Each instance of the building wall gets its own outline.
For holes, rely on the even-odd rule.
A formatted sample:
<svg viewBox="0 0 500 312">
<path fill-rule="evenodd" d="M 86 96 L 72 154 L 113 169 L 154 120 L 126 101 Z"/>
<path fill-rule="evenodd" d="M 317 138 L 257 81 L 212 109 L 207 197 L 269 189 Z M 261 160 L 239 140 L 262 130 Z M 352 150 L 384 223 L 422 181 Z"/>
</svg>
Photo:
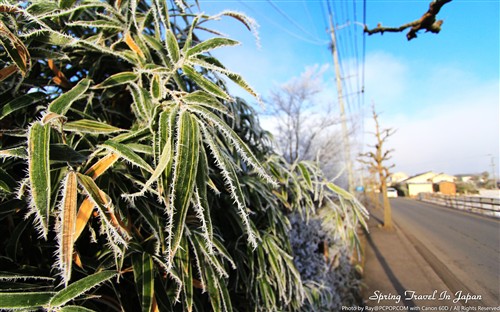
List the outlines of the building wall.
<svg viewBox="0 0 500 312">
<path fill-rule="evenodd" d="M 454 184 L 456 183 L 444 181 L 446 182 L 441 182 L 438 184 L 439 186 L 438 188 L 440 193 L 444 195 L 456 195 L 456 185 Z"/>
<path fill-rule="evenodd" d="M 410 183 L 406 186 L 408 186 L 408 195 L 411 197 L 417 196 L 420 193 L 432 193 L 433 191 L 433 187 L 432 183 L 424 183 L 414 184 Z"/>
</svg>

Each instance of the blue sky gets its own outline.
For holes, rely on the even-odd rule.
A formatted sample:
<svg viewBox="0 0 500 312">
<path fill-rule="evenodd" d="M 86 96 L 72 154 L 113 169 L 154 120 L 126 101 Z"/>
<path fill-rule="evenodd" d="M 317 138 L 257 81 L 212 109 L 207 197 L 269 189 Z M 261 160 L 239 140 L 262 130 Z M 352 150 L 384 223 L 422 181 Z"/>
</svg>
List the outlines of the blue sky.
<svg viewBox="0 0 500 312">
<path fill-rule="evenodd" d="M 334 13 L 344 80 L 344 93 L 349 94 L 347 109 L 349 116 L 355 121 L 356 135 L 352 138 L 353 154 L 368 149 L 365 145 L 370 143 L 373 126 L 371 119 L 371 102 L 375 103 L 382 127 L 398 129 L 396 133 L 389 141 L 389 147 L 394 148 L 393 161 L 396 166 L 394 171 L 403 171 L 410 175 L 430 170 L 452 174 L 491 171 L 492 156 L 499 172 L 499 87 L 499 46 L 499 0 L 455 0 L 443 6 L 437 18 L 445 20 L 440 34 L 419 32 L 417 39 L 407 42 L 406 32 L 366 35 L 364 44 L 361 24 L 366 13 L 366 22 L 370 28 L 380 23 L 385 26 L 397 26 L 418 19 L 428 8 L 430 0 L 406 1 L 366 0 L 366 12 L 363 1 L 331 0 L 330 5 Z M 213 1 L 200 0 L 201 11 L 212 14 L 228 9 L 243 12 L 255 19 L 259 25 L 260 47 L 256 43 L 255 38 L 239 23 L 227 19 L 210 25 L 240 42 L 241 46 L 222 49 L 215 54 L 227 67 L 241 74 L 265 99 L 269 92 L 314 66 L 329 66 L 322 76 L 325 87 L 321 100 L 337 102 L 332 57 L 329 49 L 328 12 L 326 1 L 304 0 Z M 245 95 L 240 90 L 234 89 L 234 95 Z M 359 92 L 364 83 L 364 96 Z"/>
</svg>

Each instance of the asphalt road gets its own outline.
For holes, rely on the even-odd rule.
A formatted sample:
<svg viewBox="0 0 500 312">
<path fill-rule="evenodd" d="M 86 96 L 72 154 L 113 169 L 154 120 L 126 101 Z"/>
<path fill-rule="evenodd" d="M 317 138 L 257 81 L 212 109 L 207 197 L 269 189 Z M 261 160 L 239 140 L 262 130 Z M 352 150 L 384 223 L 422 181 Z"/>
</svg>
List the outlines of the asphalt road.
<svg viewBox="0 0 500 312">
<path fill-rule="evenodd" d="M 480 216 L 410 199 L 396 198 L 391 200 L 394 221 L 416 246 L 421 252 L 428 255 L 427 259 L 445 282 L 450 284 L 457 291 L 461 290 L 465 293 L 469 293 L 483 296 L 483 302 L 489 306 L 495 306 L 500 305 L 500 221 L 495 219 Z"/>
</svg>

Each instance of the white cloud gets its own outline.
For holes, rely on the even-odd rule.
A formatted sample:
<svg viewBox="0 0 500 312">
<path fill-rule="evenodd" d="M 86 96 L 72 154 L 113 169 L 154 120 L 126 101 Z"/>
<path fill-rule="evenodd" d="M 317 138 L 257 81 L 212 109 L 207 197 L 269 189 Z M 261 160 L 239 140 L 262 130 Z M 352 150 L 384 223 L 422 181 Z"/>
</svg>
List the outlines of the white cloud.
<svg viewBox="0 0 500 312">
<path fill-rule="evenodd" d="M 367 60 L 377 60 L 377 64 L 366 63 L 373 75 L 367 81 L 367 85 L 372 89 L 374 85 L 382 86 L 396 86 L 392 88 L 385 88 L 389 93 L 385 97 L 382 91 L 375 93 L 385 105 L 378 106 L 379 100 L 375 100 L 377 111 L 384 111 L 379 118 L 383 128 L 397 128 L 396 134 L 388 139 L 388 147 L 395 149 L 392 160 L 396 165 L 395 171 L 404 171 L 411 174 L 432 170 L 441 171 L 452 174 L 491 171 L 490 162 L 493 154 L 498 168 L 499 140 L 499 81 L 484 81 L 479 77 L 455 65 L 406 63 L 390 57 L 372 58 Z M 368 132 L 373 128 L 373 123 L 368 119 L 365 128 Z M 376 70 L 381 71 L 383 81 L 377 80 Z M 366 135 L 364 141 L 371 141 L 370 137 Z M 394 75 L 386 75 L 390 71 Z"/>
</svg>

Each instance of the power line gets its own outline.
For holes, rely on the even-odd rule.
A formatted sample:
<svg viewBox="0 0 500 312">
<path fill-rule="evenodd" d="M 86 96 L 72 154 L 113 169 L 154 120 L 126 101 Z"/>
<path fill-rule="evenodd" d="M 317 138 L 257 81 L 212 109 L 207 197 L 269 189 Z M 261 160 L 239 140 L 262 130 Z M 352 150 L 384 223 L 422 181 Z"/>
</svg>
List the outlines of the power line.
<svg viewBox="0 0 500 312">
<path fill-rule="evenodd" d="M 238 0 L 241 4 L 258 15 L 262 16 L 263 18 L 271 24 L 278 28 L 282 31 L 286 33 L 295 38 L 308 43 L 316 45 L 324 45 L 328 42 L 326 41 L 321 41 L 317 39 L 310 39 L 306 37 L 300 35 L 294 32 L 278 23 L 274 20 L 266 15 L 261 13 L 260 11 L 256 10 L 243 1 L 242 0 Z"/>
<path fill-rule="evenodd" d="M 271 0 L 267 0 L 268 3 L 281 15 L 303 33 L 312 37 L 314 40 L 315 41 L 322 44 L 326 44 L 320 40 L 314 35 L 304 28 L 292 18 L 290 17 L 283 11 Z"/>
</svg>

